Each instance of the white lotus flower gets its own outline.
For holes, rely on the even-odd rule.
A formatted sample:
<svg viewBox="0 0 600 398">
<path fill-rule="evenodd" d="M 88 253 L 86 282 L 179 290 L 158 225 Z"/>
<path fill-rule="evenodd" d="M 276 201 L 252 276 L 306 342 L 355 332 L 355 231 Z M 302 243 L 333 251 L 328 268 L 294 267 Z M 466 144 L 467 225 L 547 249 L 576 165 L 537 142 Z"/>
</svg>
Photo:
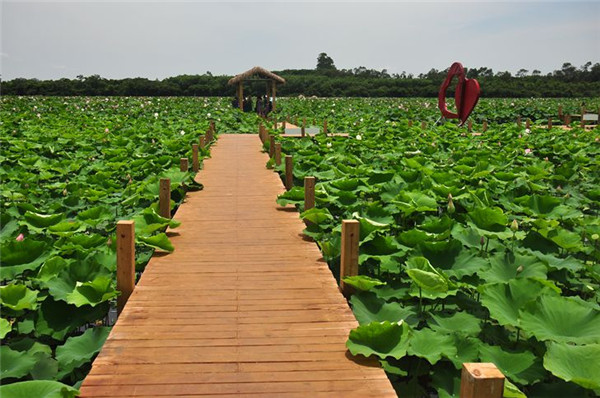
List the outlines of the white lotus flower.
<svg viewBox="0 0 600 398">
<path fill-rule="evenodd" d="M 525 128 L 525 133 L 528 134 L 532 131 L 528 128 L 526 130 Z"/>
<path fill-rule="evenodd" d="M 356 139 L 358 140 L 362 140 L 362 136 L 360 135 L 356 135 Z"/>
<path fill-rule="evenodd" d="M 154 117 L 157 118 L 158 118 L 159 114 L 158 113 L 154 113 Z"/>
<path fill-rule="evenodd" d="M 332 147 L 332 143 L 329 142 L 326 144 L 327 148 L 331 148 Z"/>
<path fill-rule="evenodd" d="M 183 130 L 181 130 L 180 133 L 182 136 L 185 135 L 185 131 Z"/>
</svg>

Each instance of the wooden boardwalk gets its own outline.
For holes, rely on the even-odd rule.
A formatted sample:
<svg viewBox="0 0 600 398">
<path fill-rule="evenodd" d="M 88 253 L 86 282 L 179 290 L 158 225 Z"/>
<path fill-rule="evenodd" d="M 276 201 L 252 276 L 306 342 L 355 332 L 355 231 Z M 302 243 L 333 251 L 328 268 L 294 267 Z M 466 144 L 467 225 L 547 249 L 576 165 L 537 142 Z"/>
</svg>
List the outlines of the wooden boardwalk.
<svg viewBox="0 0 600 398">
<path fill-rule="evenodd" d="M 260 139 L 255 135 L 221 135 L 198 178 L 205 186 L 204 190 L 190 193 L 174 217 L 183 224 L 174 231 L 172 241 L 176 248 L 172 254 L 155 257 L 151 260 L 81 388 L 81 397 L 194 397 L 397 397 L 390 383 L 376 361 L 353 358 L 346 350 L 345 343 L 350 329 L 356 327 L 357 323 L 316 245 L 302 238 L 303 224 L 294 209 L 282 208 L 275 203 L 276 197 L 284 188 L 277 174 L 265 168 L 268 156 L 260 152 Z"/>
</svg>

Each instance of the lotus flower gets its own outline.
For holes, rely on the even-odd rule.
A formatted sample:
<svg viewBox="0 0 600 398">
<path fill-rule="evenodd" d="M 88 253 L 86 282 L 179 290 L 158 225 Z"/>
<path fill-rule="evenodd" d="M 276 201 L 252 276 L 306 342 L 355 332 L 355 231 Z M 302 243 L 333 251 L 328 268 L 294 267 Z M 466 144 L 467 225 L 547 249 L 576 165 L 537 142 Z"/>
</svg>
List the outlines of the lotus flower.
<svg viewBox="0 0 600 398">
<path fill-rule="evenodd" d="M 18 235 L 15 240 L 18 241 L 19 241 L 19 242 L 24 240 L 24 236 L 22 232 L 21 234 Z"/>
<path fill-rule="evenodd" d="M 528 155 L 532 153 L 532 150 L 530 148 L 526 148 L 524 152 L 526 156 L 527 155 Z"/>
<path fill-rule="evenodd" d="M 332 143 L 329 142 L 326 144 L 327 148 L 331 148 L 332 147 Z"/>
<path fill-rule="evenodd" d="M 183 130 L 181 130 L 180 133 L 180 135 L 183 135 L 181 136 L 185 135 L 185 131 Z"/>
<path fill-rule="evenodd" d="M 525 131 L 526 134 L 528 134 L 532 131 L 528 128 L 526 128 Z"/>
<path fill-rule="evenodd" d="M 362 141 L 362 136 L 360 135 L 356 135 L 356 139 L 360 141 L 361 139 Z"/>
<path fill-rule="evenodd" d="M 159 114 L 158 113 L 154 113 L 154 117 L 157 118 L 158 118 Z"/>
<path fill-rule="evenodd" d="M 109 133 L 109 129 L 107 128 L 105 128 L 105 133 Z"/>
<path fill-rule="evenodd" d="M 518 228 L 518 223 L 516 219 L 515 218 L 512 222 L 510 227 L 511 231 L 516 232 L 517 232 L 519 227 Z"/>
</svg>

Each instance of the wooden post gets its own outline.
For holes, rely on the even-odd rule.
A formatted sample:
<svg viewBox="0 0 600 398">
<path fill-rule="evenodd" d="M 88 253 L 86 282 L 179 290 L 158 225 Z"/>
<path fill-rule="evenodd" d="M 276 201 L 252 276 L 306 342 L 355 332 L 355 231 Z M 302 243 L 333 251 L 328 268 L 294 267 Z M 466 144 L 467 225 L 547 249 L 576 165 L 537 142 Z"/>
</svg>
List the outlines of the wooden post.
<svg viewBox="0 0 600 398">
<path fill-rule="evenodd" d="M 551 129 L 552 127 L 552 118 L 549 118 L 548 121 L 548 129 Z"/>
<path fill-rule="evenodd" d="M 564 119 L 564 123 L 567 127 L 568 126 L 571 124 L 571 116 L 569 115 L 565 115 Z"/>
<path fill-rule="evenodd" d="M 526 128 L 529 129 L 531 125 L 531 120 L 528 118 L 527 117 L 526 124 Z"/>
<path fill-rule="evenodd" d="M 187 157 L 185 158 L 180 158 L 180 171 L 185 172 L 189 171 L 188 170 L 188 159 Z"/>
<path fill-rule="evenodd" d="M 133 220 L 123 220 L 117 222 L 116 233 L 117 257 L 117 290 L 121 292 L 117 299 L 117 313 L 120 314 L 133 291 L 135 286 L 135 224 Z"/>
<path fill-rule="evenodd" d="M 408 127 L 412 127 L 413 126 L 413 122 L 414 121 L 410 120 L 408 122 Z"/>
<path fill-rule="evenodd" d="M 517 119 L 517 123 L 518 127 L 521 127 L 522 123 L 522 119 L 521 116 L 518 116 Z"/>
<path fill-rule="evenodd" d="M 482 130 L 483 132 L 487 131 L 488 127 L 488 125 L 487 121 L 484 121 L 483 124 Z"/>
<path fill-rule="evenodd" d="M 585 127 L 585 121 L 583 117 L 583 115 L 582 115 L 580 123 L 580 126 L 583 130 Z"/>
<path fill-rule="evenodd" d="M 275 111 L 276 111 L 276 83 L 274 79 L 272 82 L 272 110 Z"/>
<path fill-rule="evenodd" d="M 275 143 L 275 163 L 277 166 L 281 165 L 281 143 Z"/>
<path fill-rule="evenodd" d="M 304 137 L 305 137 L 305 132 L 306 118 L 303 118 L 301 129 L 301 136 Z"/>
<path fill-rule="evenodd" d="M 205 146 L 205 136 L 203 135 L 202 134 L 199 138 L 199 149 L 203 150 Z"/>
<path fill-rule="evenodd" d="M 499 398 L 503 397 L 504 382 L 505 378 L 504 376 L 493 363 L 463 363 L 461 377 L 460 398 Z"/>
<path fill-rule="evenodd" d="M 328 133 L 327 122 L 326 118 L 323 123 L 323 132 L 326 136 Z"/>
<path fill-rule="evenodd" d="M 285 186 L 288 191 L 292 189 L 293 185 L 293 157 L 290 155 L 286 155 L 285 158 Z"/>
<path fill-rule="evenodd" d="M 563 115 L 563 109 L 562 105 L 559 105 L 558 108 L 558 115 L 559 119 L 561 119 L 562 121 Z"/>
<path fill-rule="evenodd" d="M 285 118 L 282 123 L 282 125 L 284 133 L 285 133 L 285 130 L 287 126 L 287 121 Z"/>
<path fill-rule="evenodd" d="M 198 172 L 199 170 L 199 148 L 198 144 L 192 144 L 192 168 L 193 172 Z"/>
<path fill-rule="evenodd" d="M 209 127 L 211 131 L 211 135 L 215 136 L 214 135 L 215 131 L 216 132 L 215 122 L 212 120 L 211 119 L 209 126 Z"/>
<path fill-rule="evenodd" d="M 340 288 L 343 294 L 347 297 L 352 293 L 351 286 L 347 285 L 343 282 L 343 278 L 349 276 L 354 276 L 358 275 L 359 240 L 360 238 L 360 224 L 358 220 L 342 220 L 341 252 L 340 275 Z"/>
<path fill-rule="evenodd" d="M 164 178 L 160 178 L 159 199 L 159 215 L 165 218 L 171 218 L 170 213 L 170 204 L 171 196 L 170 183 L 170 179 Z"/>
<path fill-rule="evenodd" d="M 275 140 L 274 135 L 269 135 L 269 157 L 271 158 L 274 156 L 275 152 Z"/>
<path fill-rule="evenodd" d="M 243 81 L 240 81 L 238 84 L 238 99 L 239 109 L 243 111 Z"/>
<path fill-rule="evenodd" d="M 261 124 L 259 124 L 259 129 L 258 134 L 260 139 L 263 144 L 265 140 L 264 135 L 264 126 Z"/>
<path fill-rule="evenodd" d="M 471 133 L 472 131 L 472 122 L 470 119 L 468 122 L 468 132 Z"/>
<path fill-rule="evenodd" d="M 308 210 L 315 207 L 315 177 L 309 176 L 304 178 L 304 211 Z"/>
</svg>

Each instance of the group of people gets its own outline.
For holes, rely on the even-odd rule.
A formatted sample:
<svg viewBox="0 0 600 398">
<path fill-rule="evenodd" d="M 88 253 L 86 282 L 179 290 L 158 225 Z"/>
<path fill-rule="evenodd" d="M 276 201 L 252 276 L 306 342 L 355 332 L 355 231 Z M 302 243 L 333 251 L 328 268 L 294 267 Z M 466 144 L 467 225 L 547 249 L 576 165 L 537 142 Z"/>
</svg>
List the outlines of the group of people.
<svg viewBox="0 0 600 398">
<path fill-rule="evenodd" d="M 249 96 L 244 97 L 243 100 L 242 108 L 244 112 L 250 112 L 254 111 L 261 116 L 266 117 L 272 110 L 272 102 L 270 98 L 266 95 L 262 96 L 257 96 L 255 105 L 254 105 L 251 97 Z M 239 108 L 239 103 L 237 97 L 232 101 L 232 106 L 235 108 Z"/>
</svg>

